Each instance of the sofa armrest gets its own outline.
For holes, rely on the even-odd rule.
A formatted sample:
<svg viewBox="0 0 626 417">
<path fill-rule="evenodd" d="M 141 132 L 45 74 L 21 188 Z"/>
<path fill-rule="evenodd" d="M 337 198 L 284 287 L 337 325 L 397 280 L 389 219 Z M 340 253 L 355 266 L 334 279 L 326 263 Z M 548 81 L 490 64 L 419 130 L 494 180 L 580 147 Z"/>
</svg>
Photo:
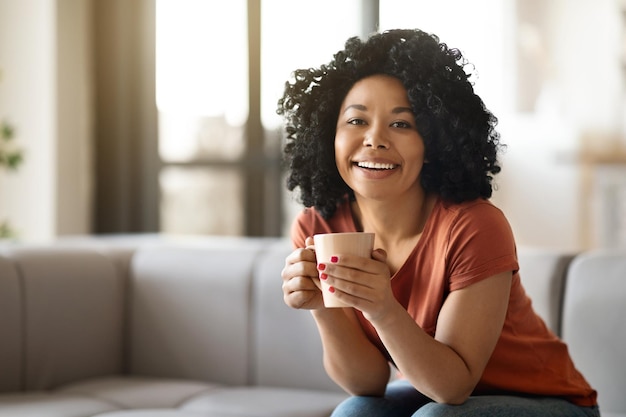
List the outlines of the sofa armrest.
<svg viewBox="0 0 626 417">
<path fill-rule="evenodd" d="M 18 278 L 18 274 L 14 264 L 9 258 L 0 254 L 0 338 L 3 342 L 0 342 L 0 392 L 10 392 L 20 390 L 23 383 L 21 369 L 23 358 L 23 342 L 22 338 L 23 318 L 21 301 L 22 294 Z"/>
</svg>

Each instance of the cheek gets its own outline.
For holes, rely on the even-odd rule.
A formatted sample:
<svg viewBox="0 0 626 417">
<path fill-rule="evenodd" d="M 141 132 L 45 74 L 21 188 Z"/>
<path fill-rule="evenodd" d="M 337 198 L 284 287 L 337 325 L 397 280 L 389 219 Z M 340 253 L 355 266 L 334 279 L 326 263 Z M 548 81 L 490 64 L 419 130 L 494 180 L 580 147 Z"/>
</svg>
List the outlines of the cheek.
<svg viewBox="0 0 626 417">
<path fill-rule="evenodd" d="M 345 141 L 344 135 L 340 134 L 342 133 L 338 131 L 335 135 L 334 142 L 335 152 L 337 152 L 342 148 Z"/>
<path fill-rule="evenodd" d="M 334 150 L 336 162 L 338 166 L 345 163 L 346 158 L 348 158 L 348 151 L 345 140 L 339 135 L 336 135 L 334 143 Z"/>
<path fill-rule="evenodd" d="M 414 175 L 415 176 L 419 176 L 423 170 L 423 166 L 425 162 L 425 157 L 423 149 L 420 149 L 419 152 L 415 152 L 411 157 L 411 169 Z"/>
<path fill-rule="evenodd" d="M 349 180 L 348 175 L 351 164 L 350 159 L 350 153 L 345 141 L 339 136 L 335 138 L 334 148 L 335 156 L 335 163 L 338 172 L 341 178 L 345 181 Z"/>
</svg>

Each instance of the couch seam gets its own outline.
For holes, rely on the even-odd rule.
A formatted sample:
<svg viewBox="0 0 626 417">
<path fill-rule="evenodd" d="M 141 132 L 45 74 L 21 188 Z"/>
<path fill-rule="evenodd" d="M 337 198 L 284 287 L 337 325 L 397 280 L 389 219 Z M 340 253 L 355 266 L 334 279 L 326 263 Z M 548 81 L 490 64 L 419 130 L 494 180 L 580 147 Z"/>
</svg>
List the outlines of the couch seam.
<svg viewBox="0 0 626 417">
<path fill-rule="evenodd" d="M 132 334 L 132 307 L 131 303 L 132 297 L 132 265 L 137 251 L 133 250 L 127 265 L 120 265 L 122 261 L 115 261 L 114 263 L 117 271 L 120 275 L 122 288 L 122 330 L 122 341 L 121 352 L 122 356 L 121 361 L 122 375 L 130 375 L 131 371 Z"/>
<path fill-rule="evenodd" d="M 266 241 L 262 240 L 258 249 L 255 250 L 255 254 L 251 264 L 251 268 L 250 277 L 248 285 L 248 303 L 249 307 L 248 314 L 248 347 L 247 345 L 248 367 L 247 384 L 250 386 L 256 385 L 258 378 L 257 371 L 257 364 L 258 358 L 256 346 L 256 338 L 258 330 L 255 321 L 256 315 L 255 288 L 256 278 L 258 274 L 258 268 L 262 261 L 269 251 L 267 246 L 272 244 L 273 240 L 271 238 Z"/>
<path fill-rule="evenodd" d="M 26 285 L 23 270 L 18 260 L 13 256 L 9 256 L 9 258 L 13 264 L 17 275 L 18 281 L 20 324 L 19 323 L 20 333 L 20 341 L 19 346 L 21 353 L 19 369 L 20 367 L 20 377 L 19 388 L 21 392 L 26 392 L 27 384 L 27 354 L 28 350 L 27 337 L 27 323 L 26 292 Z"/>
</svg>

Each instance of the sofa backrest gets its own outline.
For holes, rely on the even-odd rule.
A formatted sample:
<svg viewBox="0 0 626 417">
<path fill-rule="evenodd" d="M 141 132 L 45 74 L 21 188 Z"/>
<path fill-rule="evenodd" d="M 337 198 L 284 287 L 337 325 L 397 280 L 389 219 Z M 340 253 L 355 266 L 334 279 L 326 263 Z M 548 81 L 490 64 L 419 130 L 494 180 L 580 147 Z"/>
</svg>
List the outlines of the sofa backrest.
<svg viewBox="0 0 626 417">
<path fill-rule="evenodd" d="M 249 383 L 251 334 L 249 305 L 251 297 L 250 289 L 254 264 L 259 252 L 264 247 L 260 239 L 205 239 L 192 244 L 178 243 L 141 246 L 136 252 L 132 262 L 130 274 L 130 326 L 129 341 L 130 373 L 137 375 L 192 379 L 239 385 Z"/>
<path fill-rule="evenodd" d="M 339 390 L 326 375 L 323 369 L 321 345 L 314 322 L 309 312 L 290 309 L 283 303 L 280 272 L 291 249 L 288 239 L 275 238 L 247 239 L 207 238 L 188 243 L 145 245 L 138 249 L 131 262 L 129 291 L 130 318 L 129 339 L 130 373 L 136 375 L 193 379 L 233 385 L 259 385 Z"/>
<path fill-rule="evenodd" d="M 15 325 L 4 326 L 0 318 L 3 339 L 1 352 L 19 347 L 22 357 L 8 366 L 9 373 L 15 374 L 15 364 L 19 367 L 17 379 L 20 389 L 29 390 L 49 389 L 68 382 L 90 377 L 119 373 L 122 367 L 123 306 L 124 302 L 123 279 L 111 259 L 99 253 L 85 249 L 49 246 L 35 247 L 24 246 L 3 251 L 0 295 L 7 289 L 6 300 L 0 301 L 1 309 L 9 309 L 8 313 L 19 326 L 19 334 L 15 333 Z M 7 261 L 13 264 L 13 272 L 6 265 Z"/>
<path fill-rule="evenodd" d="M 256 263 L 253 285 L 252 313 L 253 327 L 253 383 L 272 386 L 285 386 L 295 388 L 317 389 L 342 392 L 340 388 L 328 377 L 324 370 L 322 360 L 322 347 L 316 325 L 309 311 L 291 309 L 284 303 L 283 298 L 281 272 L 285 264 L 285 258 L 293 250 L 289 239 L 280 239 L 266 248 L 260 255 Z"/>
<path fill-rule="evenodd" d="M 532 302 L 533 307 L 546 324 L 556 335 L 560 335 L 561 314 L 563 297 L 563 291 L 567 269 L 575 255 L 571 252 L 554 249 L 520 247 L 518 251 L 518 258 L 520 269 L 520 278 L 525 289 Z"/>
<path fill-rule="evenodd" d="M 569 269 L 566 283 L 562 327 L 564 340 L 568 344 L 573 360 L 578 368 L 597 391 L 600 408 L 603 413 L 626 413 L 626 343 L 626 250 L 599 250 L 583 254 L 574 259 Z"/>
</svg>

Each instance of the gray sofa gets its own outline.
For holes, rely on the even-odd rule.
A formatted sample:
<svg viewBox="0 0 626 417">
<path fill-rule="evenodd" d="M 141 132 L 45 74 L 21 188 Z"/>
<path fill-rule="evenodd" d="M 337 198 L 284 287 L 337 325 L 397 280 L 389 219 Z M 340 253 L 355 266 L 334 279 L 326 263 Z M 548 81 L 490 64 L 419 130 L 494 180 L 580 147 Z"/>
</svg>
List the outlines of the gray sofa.
<svg viewBox="0 0 626 417">
<path fill-rule="evenodd" d="M 289 309 L 282 301 L 280 272 L 291 249 L 288 241 L 280 238 L 217 238 L 179 239 L 160 236 L 64 239 L 47 245 L 9 244 L 0 248 L 0 417 L 87 417 L 177 417 L 190 416 L 225 417 L 325 417 L 346 396 L 327 377 L 322 368 L 322 352 L 316 328 L 308 312 Z M 547 250 L 520 250 L 522 277 L 536 307 L 551 328 L 566 339 L 576 363 L 599 392 L 603 416 L 626 416 L 626 252 L 596 252 L 577 255 Z"/>
</svg>

